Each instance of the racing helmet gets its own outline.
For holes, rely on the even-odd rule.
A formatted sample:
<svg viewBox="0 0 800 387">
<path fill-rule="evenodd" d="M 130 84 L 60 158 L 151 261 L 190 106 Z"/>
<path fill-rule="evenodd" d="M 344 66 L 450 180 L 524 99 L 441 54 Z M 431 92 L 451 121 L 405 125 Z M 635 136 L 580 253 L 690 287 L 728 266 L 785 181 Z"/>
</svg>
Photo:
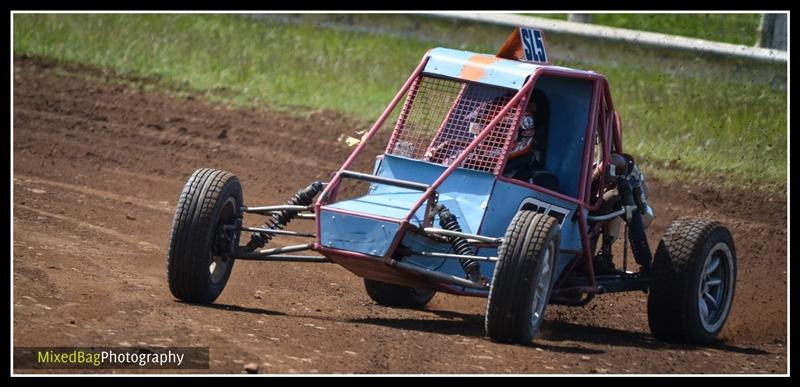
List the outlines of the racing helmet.
<svg viewBox="0 0 800 387">
<path fill-rule="evenodd" d="M 509 158 L 515 158 L 523 155 L 530 151 L 533 144 L 533 140 L 535 133 L 535 122 L 534 113 L 536 109 L 535 103 L 531 101 L 528 105 L 526 110 L 520 119 L 520 122 L 517 129 L 517 133 L 511 145 Z"/>
</svg>

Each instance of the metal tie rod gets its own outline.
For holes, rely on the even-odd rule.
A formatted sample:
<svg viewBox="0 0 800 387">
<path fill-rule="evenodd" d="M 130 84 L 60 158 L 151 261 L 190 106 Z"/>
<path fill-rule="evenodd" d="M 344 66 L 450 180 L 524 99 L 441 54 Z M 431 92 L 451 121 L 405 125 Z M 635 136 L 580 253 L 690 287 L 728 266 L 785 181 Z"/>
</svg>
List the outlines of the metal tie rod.
<svg viewBox="0 0 800 387">
<path fill-rule="evenodd" d="M 276 205 L 274 206 L 250 207 L 243 206 L 242 209 L 243 212 L 254 213 L 265 213 L 283 211 L 309 211 L 313 206 L 289 205 Z"/>
<path fill-rule="evenodd" d="M 606 220 L 611 219 L 624 214 L 625 213 L 625 209 L 624 208 L 619 210 L 605 215 L 595 216 L 587 216 L 587 220 L 590 221 L 602 221 Z"/>
<path fill-rule="evenodd" d="M 313 244 L 302 244 L 298 245 L 293 245 L 281 247 L 260 250 L 253 252 L 264 255 L 272 255 L 286 253 L 302 251 L 309 250 L 315 245 Z"/>
<path fill-rule="evenodd" d="M 292 262 L 324 263 L 331 263 L 331 261 L 322 256 L 285 255 L 269 255 L 265 256 L 257 253 L 242 253 L 235 258 L 238 260 L 265 261 Z"/>
<path fill-rule="evenodd" d="M 283 235 L 303 237 L 316 237 L 316 235 L 312 233 L 296 232 L 295 231 L 279 230 L 263 228 L 247 227 L 242 227 L 241 230 L 243 231 L 256 232 L 277 235 Z"/>
<path fill-rule="evenodd" d="M 501 238 L 489 237 L 480 235 L 454 231 L 438 228 L 429 228 L 431 227 L 422 229 L 424 232 L 430 234 L 448 236 L 459 237 L 468 239 L 472 239 L 478 241 L 483 242 L 500 244 L 504 240 Z"/>
<path fill-rule="evenodd" d="M 412 255 L 419 255 L 429 257 L 441 258 L 452 259 L 467 259 L 479 261 L 497 262 L 499 259 L 498 257 L 484 256 L 476 256 L 453 254 L 442 253 L 430 252 L 412 252 Z"/>
</svg>

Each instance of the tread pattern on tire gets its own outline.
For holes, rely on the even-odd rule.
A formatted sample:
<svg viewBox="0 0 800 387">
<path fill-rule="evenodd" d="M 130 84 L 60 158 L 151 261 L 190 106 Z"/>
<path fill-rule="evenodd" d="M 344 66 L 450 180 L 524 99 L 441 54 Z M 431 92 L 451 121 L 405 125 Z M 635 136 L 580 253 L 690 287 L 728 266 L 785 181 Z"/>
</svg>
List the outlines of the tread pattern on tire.
<svg viewBox="0 0 800 387">
<path fill-rule="evenodd" d="M 691 326 L 696 316 L 692 316 L 692 310 L 687 306 L 698 299 L 693 281 L 697 270 L 702 270 L 703 256 L 707 241 L 713 232 L 724 232 L 723 236 L 729 240 L 731 249 L 734 248 L 729 231 L 717 222 L 699 218 L 685 217 L 677 220 L 670 225 L 657 247 L 651 274 L 652 278 L 648 298 L 648 321 L 651 332 L 658 339 L 668 341 L 706 343 L 712 341 L 713 337 L 704 337 Z M 732 251 L 735 263 L 735 251 Z"/>
<path fill-rule="evenodd" d="M 529 331 L 529 319 L 532 307 L 531 290 L 536 276 L 535 270 L 541 259 L 548 240 L 553 238 L 552 233 L 560 231 L 559 223 L 555 218 L 532 211 L 522 210 L 515 216 L 508 228 L 503 243 L 498 252 L 500 258 L 495 269 L 492 282 L 492 287 L 487 305 L 485 328 L 488 336 L 496 341 L 526 343 L 530 341 L 535 333 Z M 559 241 L 556 239 L 555 256 L 557 256 Z M 541 248 L 537 255 L 536 248 Z"/>
<path fill-rule="evenodd" d="M 194 172 L 185 185 L 178 201 L 172 227 L 167 256 L 167 274 L 170 290 L 175 297 L 188 302 L 205 303 L 212 303 L 220 293 L 210 288 L 208 267 L 196 262 L 197 257 L 203 255 L 209 249 L 214 232 L 213 227 L 209 227 L 226 185 L 234 184 L 234 194 L 241 205 L 242 196 L 238 178 L 231 173 L 215 169 L 203 168 Z M 220 283 L 224 288 L 227 277 Z"/>
</svg>

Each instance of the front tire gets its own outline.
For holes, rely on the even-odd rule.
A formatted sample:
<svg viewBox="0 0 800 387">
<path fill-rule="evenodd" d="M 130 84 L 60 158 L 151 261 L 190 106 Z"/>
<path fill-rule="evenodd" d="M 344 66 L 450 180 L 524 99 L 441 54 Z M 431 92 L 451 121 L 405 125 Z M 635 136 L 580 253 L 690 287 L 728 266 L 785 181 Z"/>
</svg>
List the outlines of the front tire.
<svg viewBox="0 0 800 387">
<path fill-rule="evenodd" d="M 373 280 L 364 278 L 364 285 L 368 295 L 374 301 L 380 305 L 394 307 L 409 308 L 418 309 L 423 307 L 432 299 L 436 292 L 433 290 L 428 289 L 407 287 Z"/>
<path fill-rule="evenodd" d="M 187 302 L 205 304 L 212 303 L 220 294 L 228 281 L 234 262 L 234 257 L 229 254 L 231 247 L 238 245 L 240 232 L 233 230 L 224 230 L 223 226 L 235 226 L 241 216 L 240 211 L 243 204 L 242 189 L 238 178 L 229 172 L 205 168 L 195 171 L 187 181 L 179 198 L 173 223 L 167 257 L 167 274 L 170 290 L 174 297 Z"/>
<path fill-rule="evenodd" d="M 660 242 L 656 251 L 652 273 L 652 281 L 648 298 L 648 317 L 650 329 L 653 335 L 660 340 L 697 344 L 712 343 L 722 329 L 730 311 L 735 290 L 736 270 L 736 255 L 733 239 L 728 229 L 716 222 L 694 218 L 682 218 L 672 224 Z"/>
<path fill-rule="evenodd" d="M 527 344 L 531 342 L 538 332 L 543 320 L 543 315 L 551 293 L 560 241 L 560 228 L 557 218 L 527 210 L 522 210 L 516 214 L 505 234 L 504 240 L 498 251 L 499 260 L 495 269 L 488 299 L 485 323 L 486 333 L 492 340 L 501 342 Z"/>
</svg>

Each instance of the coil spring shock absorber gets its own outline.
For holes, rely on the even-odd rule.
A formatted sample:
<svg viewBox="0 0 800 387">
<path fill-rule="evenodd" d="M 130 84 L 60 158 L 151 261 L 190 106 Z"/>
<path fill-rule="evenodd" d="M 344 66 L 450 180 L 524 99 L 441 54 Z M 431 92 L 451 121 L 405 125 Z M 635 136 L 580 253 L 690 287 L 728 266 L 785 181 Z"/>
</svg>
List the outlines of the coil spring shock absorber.
<svg viewBox="0 0 800 387">
<path fill-rule="evenodd" d="M 631 216 L 629 223 L 628 235 L 630 239 L 630 244 L 635 260 L 642 268 L 645 271 L 649 270 L 653 259 L 646 235 L 641 213 L 642 205 L 637 202 L 635 194 L 640 194 L 638 183 L 634 178 L 632 183 L 628 178 L 620 177 L 618 181 L 618 188 L 622 201 L 623 206 L 637 208 L 631 212 Z"/>
<path fill-rule="evenodd" d="M 311 184 L 307 187 L 297 192 L 287 203 L 287 205 L 295 205 L 308 206 L 316 195 L 320 192 L 323 186 L 322 182 L 316 181 Z M 283 229 L 297 215 L 298 211 L 288 210 L 283 210 L 274 213 L 268 218 L 263 227 L 268 229 L 279 230 Z M 274 235 L 265 233 L 253 233 L 247 245 L 247 251 L 252 251 L 262 247 L 272 239 Z"/>
<path fill-rule="evenodd" d="M 448 208 L 440 204 L 435 205 L 434 214 L 438 213 L 440 218 L 439 223 L 442 228 L 450 231 L 463 232 L 455 216 L 450 212 Z M 447 239 L 456 253 L 462 255 L 475 256 L 474 247 L 464 238 L 452 236 Z M 478 261 L 469 259 L 460 259 L 459 261 L 465 273 L 472 277 L 476 278 L 480 277 L 480 266 Z"/>
</svg>

